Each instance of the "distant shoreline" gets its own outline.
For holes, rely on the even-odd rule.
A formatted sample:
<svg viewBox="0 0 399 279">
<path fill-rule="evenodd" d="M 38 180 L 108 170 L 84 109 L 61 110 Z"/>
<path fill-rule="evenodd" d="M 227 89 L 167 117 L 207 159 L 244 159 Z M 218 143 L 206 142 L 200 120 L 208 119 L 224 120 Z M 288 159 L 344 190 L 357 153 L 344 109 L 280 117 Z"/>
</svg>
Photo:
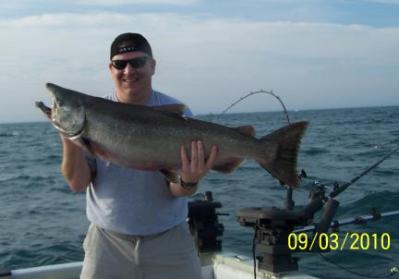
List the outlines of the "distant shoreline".
<svg viewBox="0 0 399 279">
<path fill-rule="evenodd" d="M 351 107 L 331 108 L 324 108 L 304 109 L 288 109 L 287 112 L 290 113 L 303 112 L 322 111 L 343 110 L 355 109 L 358 110 L 367 109 L 388 108 L 393 108 L 398 107 L 399 109 L 399 105 L 384 105 L 382 106 L 373 106 L 355 107 Z M 250 112 L 241 111 L 239 112 L 230 112 L 226 113 L 226 115 L 245 114 L 271 113 L 282 112 L 284 111 L 281 109 L 279 110 L 258 111 Z M 205 114 L 198 114 L 195 116 L 215 116 L 219 114 L 220 113 L 209 113 Z"/>
<path fill-rule="evenodd" d="M 388 108 L 393 108 L 398 107 L 399 109 L 399 104 L 397 105 L 391 105 L 375 106 L 353 107 L 330 108 L 325 108 L 303 109 L 288 109 L 287 111 L 290 113 L 303 112 L 322 111 L 343 110 L 354 109 L 358 110 L 365 109 Z M 266 111 L 255 111 L 247 112 L 249 111 L 229 112 L 224 115 L 250 114 L 267 113 L 271 113 L 282 112 L 282 110 L 270 110 Z M 48 121 L 46 120 L 41 120 L 37 121 L 27 121 L 5 122 L 0 122 L 0 125 L 21 124 L 38 123 L 48 123 Z M 207 113 L 205 114 L 197 114 L 194 116 L 199 117 L 216 116 L 220 114 L 221 113 Z"/>
</svg>

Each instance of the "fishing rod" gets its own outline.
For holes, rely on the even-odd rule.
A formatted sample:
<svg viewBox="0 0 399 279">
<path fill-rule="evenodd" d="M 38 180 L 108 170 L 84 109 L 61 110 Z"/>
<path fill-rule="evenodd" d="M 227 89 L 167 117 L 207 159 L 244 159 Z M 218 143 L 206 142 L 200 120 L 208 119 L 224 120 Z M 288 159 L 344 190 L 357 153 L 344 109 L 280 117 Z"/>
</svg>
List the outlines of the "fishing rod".
<svg viewBox="0 0 399 279">
<path fill-rule="evenodd" d="M 219 117 L 223 115 L 233 107 L 245 99 L 253 95 L 260 94 L 266 94 L 270 95 L 274 97 L 278 100 L 282 107 L 284 111 L 288 124 L 290 124 L 290 121 L 288 113 L 286 108 L 283 102 L 279 96 L 275 94 L 274 93 L 271 89 L 271 91 L 268 91 L 261 89 L 260 90 L 251 92 L 241 97 L 230 105 L 223 111 L 218 115 Z"/>
<path fill-rule="evenodd" d="M 351 181 L 340 186 L 337 186 L 332 193 L 330 193 L 329 197 L 333 198 L 337 196 L 357 181 L 379 165 L 387 159 L 398 150 L 399 150 L 399 147 L 396 147 L 390 152 L 382 158 L 377 162 L 365 170 L 359 175 L 352 179 Z"/>
<path fill-rule="evenodd" d="M 345 184 L 339 185 L 339 182 L 332 180 L 333 179 L 322 178 L 314 176 L 309 176 L 305 170 L 301 169 L 300 173 L 298 174 L 298 178 L 301 180 L 305 179 L 308 180 L 313 180 L 314 184 L 317 185 L 322 185 L 326 186 L 331 184 L 334 188 L 333 192 L 331 192 L 329 196 L 332 198 L 337 196 L 341 193 L 351 185 L 367 174 L 378 166 L 392 155 L 399 150 L 399 145 L 395 145 L 398 146 L 392 150 L 378 161 L 363 171 L 362 173 L 350 180 L 350 182 L 341 182 Z M 321 182 L 324 180 L 327 181 L 331 181 L 326 183 Z"/>
<path fill-rule="evenodd" d="M 336 182 L 334 185 L 334 190 L 329 194 L 328 198 L 324 196 L 324 185 L 319 183 L 316 190 L 323 192 L 320 196 L 315 199 L 317 201 L 321 204 L 325 203 L 323 213 L 318 223 L 294 229 L 292 232 L 298 234 L 310 232 L 314 232 L 315 243 L 318 243 L 322 241 L 321 236 L 326 234 L 330 228 L 336 231 L 340 226 L 352 224 L 364 224 L 368 221 L 373 221 L 378 220 L 384 217 L 393 217 L 399 215 L 399 210 L 390 211 L 382 213 L 378 212 L 376 208 L 373 208 L 371 214 L 357 216 L 339 220 L 333 220 L 334 217 L 340 203 L 334 198 L 336 197 L 361 178 L 366 175 L 387 159 L 394 153 L 399 150 L 399 146 L 398 146 L 392 150 L 375 163 L 363 171 L 362 173 L 355 177 L 349 182 L 340 185 Z M 386 278 L 399 272 L 398 266 L 391 267 L 389 274 L 379 276 L 359 273 L 345 267 L 327 258 L 319 251 L 319 255 L 326 261 L 352 274 L 366 278 Z M 307 178 L 306 172 L 302 170 L 301 174 L 298 176 L 301 178 Z M 385 234 L 389 239 L 390 238 L 389 234 Z M 342 251 L 344 246 L 340 246 Z M 381 237 L 385 236 L 383 233 Z M 322 205 L 320 209 L 324 206 Z M 346 240 L 347 233 L 345 237 Z"/>
<path fill-rule="evenodd" d="M 337 228 L 341 225 L 349 224 L 362 221 L 365 222 L 368 220 L 376 220 L 382 217 L 395 215 L 399 215 L 399 210 L 380 214 L 375 208 L 371 215 L 367 215 L 355 217 L 339 221 L 332 221 L 339 206 L 339 202 L 335 198 L 356 182 L 387 159 L 399 149 L 399 147 L 396 147 L 371 166 L 366 169 L 360 174 L 352 179 L 348 182 L 341 185 L 334 183 L 334 190 L 326 198 L 325 187 L 322 183 L 314 183 L 318 186 L 311 191 L 311 201 L 302 210 L 303 214 L 307 215 L 311 212 L 310 216 L 324 207 L 323 213 L 318 224 L 314 224 L 297 229 L 298 232 L 313 231 L 317 233 L 326 232 L 331 228 Z M 303 169 L 298 176 L 301 179 L 308 177 L 306 173 Z"/>
<path fill-rule="evenodd" d="M 382 213 L 379 213 L 375 208 L 371 214 L 362 215 L 354 217 L 351 217 L 339 220 L 332 221 L 330 225 L 330 228 L 335 229 L 339 228 L 340 226 L 352 224 L 363 224 L 367 222 L 368 221 L 374 221 L 384 217 L 389 217 L 399 215 L 399 210 L 390 211 Z M 318 224 L 314 224 L 307 226 L 303 227 L 293 230 L 294 233 L 310 232 L 314 231 L 317 227 Z"/>
</svg>

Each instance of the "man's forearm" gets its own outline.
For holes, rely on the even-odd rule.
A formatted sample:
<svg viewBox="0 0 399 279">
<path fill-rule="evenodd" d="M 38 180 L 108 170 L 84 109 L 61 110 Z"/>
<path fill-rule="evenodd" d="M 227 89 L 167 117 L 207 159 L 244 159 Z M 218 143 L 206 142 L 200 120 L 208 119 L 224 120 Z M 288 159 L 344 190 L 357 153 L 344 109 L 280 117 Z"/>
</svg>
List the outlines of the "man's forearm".
<svg viewBox="0 0 399 279">
<path fill-rule="evenodd" d="M 84 157 L 82 149 L 73 143 L 69 140 L 61 137 L 63 146 L 63 157 L 61 165 L 61 171 L 64 177 L 73 191 L 80 192 L 85 190 L 89 184 L 91 180 L 91 172 L 88 164 Z"/>
</svg>

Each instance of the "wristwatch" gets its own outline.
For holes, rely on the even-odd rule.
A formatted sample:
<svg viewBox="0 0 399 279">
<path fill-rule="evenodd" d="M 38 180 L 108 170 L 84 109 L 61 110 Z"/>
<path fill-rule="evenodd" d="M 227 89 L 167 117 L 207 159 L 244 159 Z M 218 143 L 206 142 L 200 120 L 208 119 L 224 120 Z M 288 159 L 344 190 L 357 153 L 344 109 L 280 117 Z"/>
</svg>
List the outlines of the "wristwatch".
<svg viewBox="0 0 399 279">
<path fill-rule="evenodd" d="M 198 182 L 184 182 L 180 176 L 180 184 L 183 189 L 189 190 L 197 186 L 198 184 Z"/>
</svg>

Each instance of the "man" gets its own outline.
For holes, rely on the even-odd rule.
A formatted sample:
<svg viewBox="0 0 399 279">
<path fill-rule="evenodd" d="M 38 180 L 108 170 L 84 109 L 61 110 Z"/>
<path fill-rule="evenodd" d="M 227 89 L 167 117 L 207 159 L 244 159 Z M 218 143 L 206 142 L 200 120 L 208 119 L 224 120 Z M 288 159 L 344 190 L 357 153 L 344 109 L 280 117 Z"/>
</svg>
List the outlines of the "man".
<svg viewBox="0 0 399 279">
<path fill-rule="evenodd" d="M 63 157 L 61 168 L 63 174 L 71 188 L 78 192 L 86 190 L 87 216 L 91 224 L 84 242 L 85 255 L 81 278 L 109 278 L 168 279 L 201 278 L 199 262 L 186 221 L 187 213 L 187 202 L 186 197 L 195 193 L 199 181 L 210 169 L 215 159 L 217 151 L 214 145 L 209 157 L 205 160 L 202 142 L 193 141 L 191 145 L 190 156 L 182 146 L 180 152 L 181 162 L 180 183 L 169 183 L 162 173 L 127 169 L 87 155 L 77 146 L 67 139 L 63 138 Z M 134 33 L 124 33 L 115 38 L 111 46 L 109 69 L 115 88 L 115 94 L 106 98 L 118 102 L 151 106 L 181 103 L 179 101 L 152 89 L 152 77 L 155 72 L 156 63 L 153 57 L 150 45 L 142 35 Z M 189 110 L 185 113 L 190 116 Z"/>
</svg>

